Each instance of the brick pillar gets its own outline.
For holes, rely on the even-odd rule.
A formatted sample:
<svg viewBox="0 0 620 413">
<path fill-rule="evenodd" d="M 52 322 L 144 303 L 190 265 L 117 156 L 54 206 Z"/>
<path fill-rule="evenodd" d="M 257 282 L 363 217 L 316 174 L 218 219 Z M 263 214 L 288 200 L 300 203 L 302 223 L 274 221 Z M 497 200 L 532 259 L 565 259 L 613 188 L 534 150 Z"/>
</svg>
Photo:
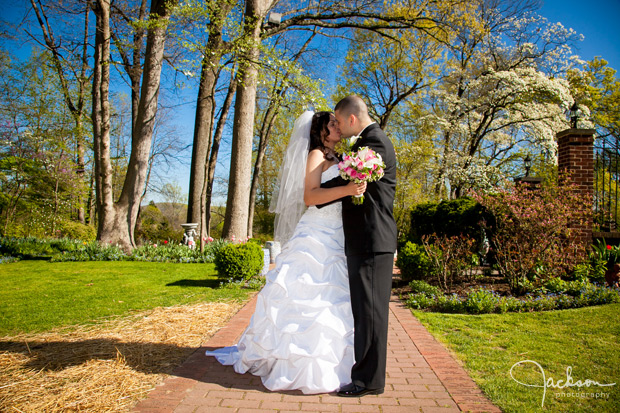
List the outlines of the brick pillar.
<svg viewBox="0 0 620 413">
<path fill-rule="evenodd" d="M 594 135 L 595 129 L 569 129 L 558 133 L 556 136 L 558 144 L 558 170 L 560 174 L 567 173 L 570 177 L 571 181 L 577 185 L 577 191 L 587 199 L 592 199 L 594 186 L 594 155 L 593 151 Z M 587 245 L 591 245 L 592 241 L 593 220 L 591 216 L 585 225 L 578 225 L 579 233 L 577 239 Z"/>
</svg>

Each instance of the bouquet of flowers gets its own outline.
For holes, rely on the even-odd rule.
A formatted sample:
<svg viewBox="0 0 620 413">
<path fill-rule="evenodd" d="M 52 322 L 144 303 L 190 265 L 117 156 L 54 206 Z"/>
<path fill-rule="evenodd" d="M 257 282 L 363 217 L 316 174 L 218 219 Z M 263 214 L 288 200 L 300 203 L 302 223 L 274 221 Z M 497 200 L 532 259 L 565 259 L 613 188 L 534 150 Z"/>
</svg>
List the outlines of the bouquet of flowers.
<svg viewBox="0 0 620 413">
<path fill-rule="evenodd" d="M 351 180 L 357 183 L 377 181 L 383 177 L 385 165 L 380 155 L 368 147 L 360 147 L 357 151 L 345 152 L 343 155 L 343 159 L 338 166 L 341 177 L 346 180 Z M 364 200 L 364 195 L 353 196 L 353 203 L 360 206 Z"/>
</svg>

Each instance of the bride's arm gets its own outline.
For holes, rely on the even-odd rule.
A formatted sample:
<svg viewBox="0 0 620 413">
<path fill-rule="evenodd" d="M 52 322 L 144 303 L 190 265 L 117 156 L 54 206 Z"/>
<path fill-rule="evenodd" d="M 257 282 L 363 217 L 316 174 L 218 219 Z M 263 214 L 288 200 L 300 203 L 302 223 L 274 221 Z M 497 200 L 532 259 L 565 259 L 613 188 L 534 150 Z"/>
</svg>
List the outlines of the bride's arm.
<svg viewBox="0 0 620 413">
<path fill-rule="evenodd" d="M 366 188 L 366 184 L 357 184 L 351 181 L 347 185 L 330 188 L 321 188 L 321 175 L 323 171 L 323 163 L 326 161 L 322 152 L 318 149 L 310 152 L 307 159 L 304 193 L 304 201 L 307 206 L 324 204 L 347 196 L 363 194 Z"/>
</svg>

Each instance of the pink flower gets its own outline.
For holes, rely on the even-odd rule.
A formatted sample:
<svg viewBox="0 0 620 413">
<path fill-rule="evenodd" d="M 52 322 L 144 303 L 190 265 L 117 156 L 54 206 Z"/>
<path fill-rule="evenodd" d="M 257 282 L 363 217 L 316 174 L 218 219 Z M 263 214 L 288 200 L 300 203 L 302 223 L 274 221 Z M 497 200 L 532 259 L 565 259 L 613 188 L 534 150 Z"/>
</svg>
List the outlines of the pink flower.
<svg viewBox="0 0 620 413">
<path fill-rule="evenodd" d="M 152 246 L 156 248 L 157 246 L 157 244 L 152 244 L 154 245 Z"/>
</svg>

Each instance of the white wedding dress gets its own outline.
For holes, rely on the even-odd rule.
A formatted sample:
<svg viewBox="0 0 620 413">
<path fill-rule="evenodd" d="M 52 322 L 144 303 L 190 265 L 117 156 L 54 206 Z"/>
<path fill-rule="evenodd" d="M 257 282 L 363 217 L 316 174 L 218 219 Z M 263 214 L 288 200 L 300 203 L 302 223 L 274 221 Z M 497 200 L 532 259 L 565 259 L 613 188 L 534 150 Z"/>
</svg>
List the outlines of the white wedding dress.
<svg viewBox="0 0 620 413">
<path fill-rule="evenodd" d="M 220 363 L 234 366 L 235 371 L 242 374 L 248 372 L 261 377 L 264 386 L 272 391 L 299 390 L 306 394 L 331 392 L 350 382 L 351 367 L 354 363 L 353 336 L 353 322 L 345 255 L 340 201 L 319 209 L 310 206 L 298 222 L 292 237 L 283 247 L 281 252 L 276 258 L 276 267 L 266 275 L 266 285 L 258 294 L 256 308 L 249 325 L 236 345 L 206 352 L 207 356 L 215 356 Z M 338 175 L 337 164 L 322 173 L 322 183 Z"/>
</svg>

